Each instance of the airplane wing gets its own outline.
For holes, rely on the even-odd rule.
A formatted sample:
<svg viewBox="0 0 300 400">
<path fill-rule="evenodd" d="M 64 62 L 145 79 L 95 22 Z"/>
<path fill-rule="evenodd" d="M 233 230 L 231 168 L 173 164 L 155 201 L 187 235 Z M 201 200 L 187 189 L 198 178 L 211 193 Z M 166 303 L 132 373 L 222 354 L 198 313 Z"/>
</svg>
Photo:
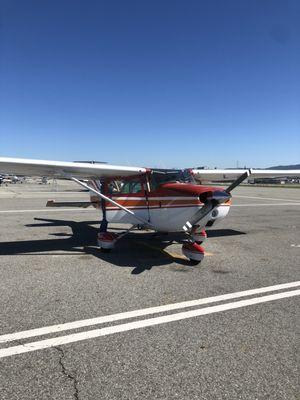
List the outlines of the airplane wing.
<svg viewBox="0 0 300 400">
<path fill-rule="evenodd" d="M 0 173 L 21 175 L 28 176 L 43 176 L 69 178 L 74 177 L 85 179 L 98 179 L 104 177 L 124 177 L 144 174 L 147 170 L 145 168 L 124 166 L 118 166 L 107 164 L 98 164 L 75 162 L 68 162 L 54 161 L 10 158 L 0 157 Z"/>
<path fill-rule="evenodd" d="M 288 177 L 300 177 L 300 170 L 274 170 L 252 169 L 199 169 L 192 169 L 192 173 L 196 179 L 202 182 L 205 181 L 231 181 L 236 179 L 247 171 L 249 171 L 249 175 L 254 178 L 265 178 Z"/>
</svg>

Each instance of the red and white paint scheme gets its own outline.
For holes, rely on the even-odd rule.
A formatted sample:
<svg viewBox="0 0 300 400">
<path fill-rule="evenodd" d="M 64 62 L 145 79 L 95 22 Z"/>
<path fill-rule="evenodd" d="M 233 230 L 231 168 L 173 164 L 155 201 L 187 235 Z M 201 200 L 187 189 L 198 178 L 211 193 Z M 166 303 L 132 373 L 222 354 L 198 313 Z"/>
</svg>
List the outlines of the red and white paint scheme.
<svg viewBox="0 0 300 400">
<path fill-rule="evenodd" d="M 85 207 L 92 205 L 102 211 L 102 217 L 99 232 L 97 239 L 99 246 L 104 252 L 112 249 L 120 238 L 129 231 L 140 228 L 152 229 L 161 232 L 185 232 L 187 239 L 183 243 L 182 252 L 193 264 L 201 262 L 204 256 L 204 250 L 201 245 L 207 237 L 205 229 L 225 218 L 229 211 L 231 203 L 231 191 L 249 176 L 258 177 L 300 176 L 300 170 L 226 170 L 186 169 L 182 170 L 168 169 L 156 169 L 137 167 L 118 166 L 100 163 L 88 162 L 68 162 L 7 158 L 0 157 L 0 169 L 2 173 L 16 174 L 20 176 L 38 176 L 59 177 L 72 180 L 90 191 L 90 202 L 68 202 L 69 206 Z M 124 223 L 132 225 L 129 229 L 120 235 L 108 231 L 109 223 Z M 208 185 L 203 183 L 217 180 L 234 180 L 232 184 L 225 189 Z M 52 207 L 67 206 L 67 204 L 50 201 L 46 204 Z"/>
<path fill-rule="evenodd" d="M 111 181 L 103 184 L 103 193 L 108 196 L 116 202 L 130 210 L 135 211 L 133 216 L 122 209 L 106 200 L 105 204 L 107 221 L 113 223 L 137 224 L 136 216 L 148 221 L 157 231 L 166 232 L 177 232 L 183 230 L 183 225 L 205 204 L 201 199 L 201 193 L 206 193 L 212 190 L 220 191 L 220 188 L 214 188 L 188 183 L 162 183 L 157 186 L 152 183 L 151 178 L 158 172 L 154 170 L 153 175 L 149 174 L 149 182 L 147 182 L 147 173 L 144 177 L 130 178 L 122 181 L 120 191 L 114 190 L 110 193 L 108 189 Z M 209 221 L 214 221 L 222 219 L 228 214 L 231 202 L 229 197 L 226 202 L 216 206 L 214 210 L 203 219 L 201 224 L 203 228 Z M 101 199 L 91 191 L 91 201 L 95 207 L 101 208 Z M 94 187 L 99 187 L 94 181 L 89 184 Z M 174 177 L 175 173 L 171 175 Z"/>
</svg>

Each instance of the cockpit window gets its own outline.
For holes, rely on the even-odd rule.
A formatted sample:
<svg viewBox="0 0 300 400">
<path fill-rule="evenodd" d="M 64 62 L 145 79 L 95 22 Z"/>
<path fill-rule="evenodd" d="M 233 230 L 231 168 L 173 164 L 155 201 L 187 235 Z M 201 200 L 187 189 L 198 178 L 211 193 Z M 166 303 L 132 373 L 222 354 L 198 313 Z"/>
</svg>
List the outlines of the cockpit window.
<svg viewBox="0 0 300 400">
<path fill-rule="evenodd" d="M 115 195 L 128 194 L 132 194 L 143 193 L 143 185 L 141 181 L 134 180 L 130 181 L 123 181 L 117 180 L 119 181 L 111 181 L 108 186 L 108 190 L 109 194 Z"/>
<path fill-rule="evenodd" d="M 184 183 L 194 183 L 194 179 L 189 170 L 168 170 L 161 169 L 157 170 L 152 170 L 150 177 L 150 179 L 151 189 L 154 190 L 159 186 L 165 183 L 177 182 Z"/>
</svg>

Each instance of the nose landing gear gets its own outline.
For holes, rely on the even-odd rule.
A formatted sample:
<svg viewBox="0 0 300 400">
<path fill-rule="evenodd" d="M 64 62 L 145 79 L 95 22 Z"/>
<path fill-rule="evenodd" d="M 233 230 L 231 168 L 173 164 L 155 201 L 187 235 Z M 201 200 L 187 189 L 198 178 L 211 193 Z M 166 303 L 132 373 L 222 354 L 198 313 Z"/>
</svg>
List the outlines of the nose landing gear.
<svg viewBox="0 0 300 400">
<path fill-rule="evenodd" d="M 205 230 L 205 229 L 200 228 L 198 225 L 195 225 L 192 229 L 192 230 L 190 234 L 192 240 L 196 242 L 198 244 L 202 244 L 207 238 L 207 234 Z"/>
<path fill-rule="evenodd" d="M 197 265 L 203 260 L 205 252 L 203 247 L 200 245 L 206 240 L 207 236 L 205 229 L 200 229 L 200 227 L 196 225 L 192 228 L 190 235 L 191 240 L 184 243 L 182 247 L 182 251 L 183 255 L 187 257 L 190 261 L 191 265 Z"/>
</svg>

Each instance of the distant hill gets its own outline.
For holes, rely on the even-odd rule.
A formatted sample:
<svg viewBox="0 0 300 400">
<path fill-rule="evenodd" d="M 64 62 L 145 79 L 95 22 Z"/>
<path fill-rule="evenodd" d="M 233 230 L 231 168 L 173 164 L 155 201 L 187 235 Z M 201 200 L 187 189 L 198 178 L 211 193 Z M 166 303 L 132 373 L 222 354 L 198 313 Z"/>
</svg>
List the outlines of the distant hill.
<svg viewBox="0 0 300 400">
<path fill-rule="evenodd" d="M 300 169 L 300 164 L 297 164 L 293 165 L 275 166 L 267 168 L 266 169 L 282 170 L 295 169 Z"/>
</svg>

